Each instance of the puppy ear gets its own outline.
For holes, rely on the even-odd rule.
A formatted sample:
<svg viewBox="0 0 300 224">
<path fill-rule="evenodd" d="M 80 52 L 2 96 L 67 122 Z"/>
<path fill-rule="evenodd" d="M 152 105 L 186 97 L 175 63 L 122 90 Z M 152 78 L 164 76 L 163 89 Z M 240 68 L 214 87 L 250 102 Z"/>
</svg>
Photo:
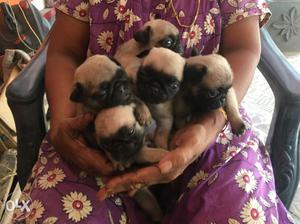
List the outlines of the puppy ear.
<svg viewBox="0 0 300 224">
<path fill-rule="evenodd" d="M 75 85 L 73 90 L 70 96 L 70 100 L 74 102 L 80 102 L 81 98 L 83 94 L 84 89 L 83 85 L 77 82 Z"/>
<path fill-rule="evenodd" d="M 138 31 L 135 33 L 134 33 L 133 37 L 137 42 L 142 44 L 144 45 L 148 44 L 153 33 L 153 31 L 151 27 L 149 26 L 148 25 L 145 29 Z"/>
<path fill-rule="evenodd" d="M 184 76 L 193 75 L 197 75 L 195 74 L 202 76 L 203 76 L 207 73 L 208 69 L 206 65 L 201 64 L 197 64 L 197 66 L 193 65 L 190 65 L 186 64 L 184 68 Z"/>
</svg>

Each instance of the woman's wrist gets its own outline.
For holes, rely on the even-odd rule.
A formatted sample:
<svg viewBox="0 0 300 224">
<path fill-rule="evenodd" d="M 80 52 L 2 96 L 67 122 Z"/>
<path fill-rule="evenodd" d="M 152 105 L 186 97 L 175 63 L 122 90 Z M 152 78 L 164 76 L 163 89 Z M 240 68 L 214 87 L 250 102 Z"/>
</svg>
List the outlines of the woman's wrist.
<svg viewBox="0 0 300 224">
<path fill-rule="evenodd" d="M 224 127 L 226 123 L 227 117 L 226 119 L 226 114 L 221 110 L 214 110 L 202 115 L 195 121 L 195 124 L 199 124 L 202 125 L 205 130 L 206 135 L 204 139 L 209 141 L 208 144 L 210 144 L 222 130 Z"/>
</svg>

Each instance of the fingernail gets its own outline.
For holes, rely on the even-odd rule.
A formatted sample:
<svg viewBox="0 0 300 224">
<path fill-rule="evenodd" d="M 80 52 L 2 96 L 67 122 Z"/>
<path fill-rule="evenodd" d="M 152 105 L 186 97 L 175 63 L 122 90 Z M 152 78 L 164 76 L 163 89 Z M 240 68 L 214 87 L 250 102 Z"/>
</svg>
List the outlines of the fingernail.
<svg viewBox="0 0 300 224">
<path fill-rule="evenodd" d="M 160 165 L 159 166 L 160 170 L 162 174 L 165 174 L 171 171 L 172 167 L 172 165 L 171 161 L 166 161 L 164 162 Z"/>
</svg>

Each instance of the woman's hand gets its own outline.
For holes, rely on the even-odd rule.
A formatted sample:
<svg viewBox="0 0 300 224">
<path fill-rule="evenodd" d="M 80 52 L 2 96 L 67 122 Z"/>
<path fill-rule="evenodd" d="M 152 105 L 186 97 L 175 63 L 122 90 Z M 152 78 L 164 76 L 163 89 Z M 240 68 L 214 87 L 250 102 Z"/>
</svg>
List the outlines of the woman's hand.
<svg viewBox="0 0 300 224">
<path fill-rule="evenodd" d="M 134 172 L 124 174 L 120 176 L 117 176 L 107 181 L 106 186 L 99 191 L 98 198 L 102 200 L 116 193 L 130 191 L 128 192 L 133 192 L 141 187 L 148 186 L 160 183 L 166 183 L 171 181 L 178 177 L 185 169 L 189 165 L 209 146 L 224 125 L 225 120 L 222 112 L 215 111 L 211 113 L 192 124 L 178 131 L 172 139 L 171 146 L 176 150 L 171 151 L 164 156 L 158 164 L 140 169 Z"/>
<path fill-rule="evenodd" d="M 113 166 L 105 156 L 98 149 L 97 151 L 93 149 L 88 147 L 82 137 L 81 133 L 86 127 L 93 119 L 93 116 L 90 114 L 85 114 L 73 118 L 69 118 L 65 119 L 59 123 L 55 129 L 50 130 L 50 140 L 56 150 L 63 158 L 79 167 L 79 168 L 92 174 L 99 175 L 107 175 L 111 174 L 113 170 Z"/>
</svg>

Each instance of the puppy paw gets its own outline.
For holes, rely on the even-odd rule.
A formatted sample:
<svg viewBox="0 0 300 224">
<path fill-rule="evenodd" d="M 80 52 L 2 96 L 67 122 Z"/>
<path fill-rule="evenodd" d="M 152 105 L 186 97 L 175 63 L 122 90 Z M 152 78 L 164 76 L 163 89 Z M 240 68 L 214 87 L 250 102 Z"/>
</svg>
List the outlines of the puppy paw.
<svg viewBox="0 0 300 224">
<path fill-rule="evenodd" d="M 232 124 L 231 123 L 233 135 L 234 134 L 238 136 L 240 136 L 244 134 L 245 133 L 246 127 L 245 123 L 241 120 L 239 122 Z"/>
<path fill-rule="evenodd" d="M 120 171 L 124 171 L 126 167 L 123 163 L 115 161 L 112 161 L 113 165 L 115 169 L 116 170 Z"/>
<path fill-rule="evenodd" d="M 150 126 L 148 125 L 150 125 L 152 121 L 152 117 L 150 111 L 146 105 L 144 104 L 136 108 L 135 114 L 137 121 L 142 125 Z"/>
<path fill-rule="evenodd" d="M 142 125 L 150 126 L 149 125 L 151 124 L 152 118 L 150 112 L 148 111 L 149 112 L 141 113 L 137 116 L 137 118 L 138 122 Z"/>
</svg>

